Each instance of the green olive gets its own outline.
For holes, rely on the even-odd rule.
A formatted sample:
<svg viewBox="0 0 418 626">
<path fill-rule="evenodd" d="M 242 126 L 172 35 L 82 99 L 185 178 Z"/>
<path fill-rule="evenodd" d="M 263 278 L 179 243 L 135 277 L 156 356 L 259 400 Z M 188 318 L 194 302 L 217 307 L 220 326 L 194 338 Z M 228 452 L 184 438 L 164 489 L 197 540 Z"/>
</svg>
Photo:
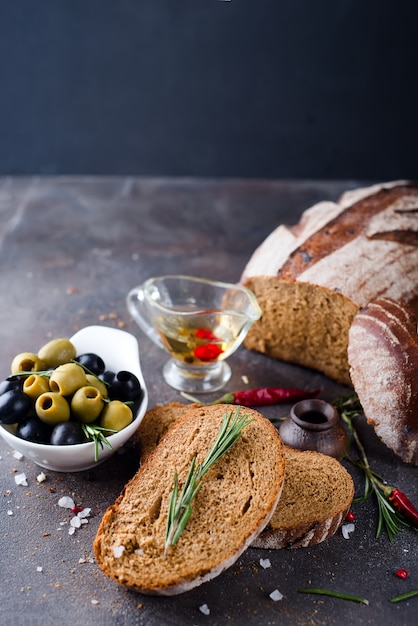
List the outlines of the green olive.
<svg viewBox="0 0 418 626">
<path fill-rule="evenodd" d="M 50 391 L 48 379 L 44 376 L 39 375 L 35 374 L 30 374 L 24 381 L 23 386 L 23 390 L 28 396 L 34 400 L 42 394 Z"/>
<path fill-rule="evenodd" d="M 45 361 L 44 363 L 39 356 L 33 353 L 29 352 L 24 352 L 15 356 L 12 362 L 11 367 L 11 373 L 16 374 L 20 372 L 33 372 L 42 371 L 46 369 Z"/>
<path fill-rule="evenodd" d="M 59 366 L 51 373 L 49 384 L 51 391 L 56 392 L 64 396 L 72 395 L 75 391 L 81 387 L 86 386 L 86 375 L 82 367 L 75 363 L 66 363 Z"/>
<path fill-rule="evenodd" d="M 66 399 L 60 394 L 51 392 L 47 392 L 38 397 L 35 403 L 35 411 L 40 420 L 48 424 L 53 425 L 62 422 L 67 422 L 70 418 L 70 407 Z"/>
<path fill-rule="evenodd" d="M 132 422 L 133 416 L 132 412 L 128 405 L 118 400 L 113 400 L 106 404 L 100 418 L 100 426 L 109 430 L 120 431 L 130 424 Z"/>
<path fill-rule="evenodd" d="M 38 356 L 49 368 L 53 368 L 71 361 L 76 357 L 76 349 L 69 339 L 65 338 L 58 338 L 52 340 L 41 347 L 38 352 Z"/>
<path fill-rule="evenodd" d="M 73 396 L 71 402 L 71 410 L 74 417 L 85 423 L 90 423 L 95 421 L 99 416 L 103 409 L 104 401 L 98 389 L 92 386 L 85 386 L 78 389 Z"/>
<path fill-rule="evenodd" d="M 86 374 L 87 384 L 90 386 L 96 387 L 99 391 L 104 399 L 108 397 L 108 389 L 106 384 L 100 379 L 94 375 L 92 374 Z"/>
</svg>

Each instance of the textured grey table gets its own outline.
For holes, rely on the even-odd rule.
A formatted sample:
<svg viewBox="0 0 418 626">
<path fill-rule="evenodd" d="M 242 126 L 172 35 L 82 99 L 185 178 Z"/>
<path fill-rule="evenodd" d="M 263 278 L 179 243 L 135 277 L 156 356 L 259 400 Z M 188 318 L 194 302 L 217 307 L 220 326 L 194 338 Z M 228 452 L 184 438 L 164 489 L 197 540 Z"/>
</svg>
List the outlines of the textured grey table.
<svg viewBox="0 0 418 626">
<path fill-rule="evenodd" d="M 121 327 L 134 333 L 139 341 L 143 369 L 150 396 L 149 406 L 182 398 L 164 383 L 160 372 L 166 356 L 138 330 L 126 310 L 125 297 L 128 290 L 154 274 L 185 273 L 236 282 L 255 247 L 281 222 L 295 223 L 302 211 L 318 200 L 336 199 L 343 190 L 360 185 L 360 181 L 316 182 L 218 181 L 117 178 L 4 178 L 0 179 L 0 378 L 7 377 L 12 356 L 26 349 L 36 349 L 51 337 L 70 336 L 83 325 L 100 324 Z M 395 605 L 389 602 L 390 597 L 418 587 L 417 534 L 409 529 L 390 543 L 386 536 L 375 539 L 376 511 L 374 501 L 353 505 L 356 516 L 355 531 L 347 541 L 340 532 L 328 541 L 309 549 L 270 551 L 249 549 L 226 573 L 188 593 L 172 598 L 146 597 L 119 587 L 102 575 L 93 559 L 92 542 L 103 511 L 115 500 L 127 479 L 137 470 L 137 460 L 131 448 L 91 471 L 71 475 L 46 471 L 47 481 L 39 483 L 36 478 L 41 470 L 28 459 L 17 460 L 4 441 L 0 442 L 1 497 L 0 502 L 0 625 L 5 626 L 72 625 L 79 623 L 107 625 L 230 625 L 413 624 L 418 613 L 418 597 Z M 323 386 L 323 398 L 329 400 L 348 390 L 312 371 L 278 362 L 241 348 L 230 360 L 234 375 L 226 389 L 242 388 L 244 373 L 252 386 Z M 372 430 L 361 420 L 361 432 L 373 467 L 418 503 L 417 469 L 403 464 L 378 441 Z M 71 495 L 78 505 L 93 508 L 89 522 L 72 536 L 68 535 L 68 513 L 57 504 L 61 495 Z M 368 598 L 369 606 L 332 598 L 301 594 L 296 590 L 309 586 L 322 587 Z M 289 404 L 261 410 L 267 417 L 286 416 Z M 362 492 L 363 478 L 347 465 L 355 480 L 357 496 Z M 14 476 L 24 470 L 29 486 L 16 486 Z M 408 580 L 399 580 L 394 573 L 402 567 L 410 571 Z M 277 588 L 284 596 L 280 602 L 273 602 L 268 595 Z M 263 570 L 259 559 L 270 558 L 271 567 Z M 205 616 L 198 608 L 207 603 L 211 613 Z"/>
</svg>

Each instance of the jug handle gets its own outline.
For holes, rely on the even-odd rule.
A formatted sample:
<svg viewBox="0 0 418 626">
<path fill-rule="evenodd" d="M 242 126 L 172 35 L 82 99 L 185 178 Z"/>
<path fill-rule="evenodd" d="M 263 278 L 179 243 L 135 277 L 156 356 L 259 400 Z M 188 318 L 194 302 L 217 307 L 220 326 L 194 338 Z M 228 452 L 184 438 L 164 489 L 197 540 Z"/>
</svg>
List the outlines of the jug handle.
<svg viewBox="0 0 418 626">
<path fill-rule="evenodd" d="M 162 349 L 166 349 L 160 337 L 152 325 L 148 316 L 146 309 L 145 298 L 143 288 L 140 286 L 132 289 L 127 296 L 127 306 L 129 311 L 140 328 L 156 345 Z"/>
</svg>

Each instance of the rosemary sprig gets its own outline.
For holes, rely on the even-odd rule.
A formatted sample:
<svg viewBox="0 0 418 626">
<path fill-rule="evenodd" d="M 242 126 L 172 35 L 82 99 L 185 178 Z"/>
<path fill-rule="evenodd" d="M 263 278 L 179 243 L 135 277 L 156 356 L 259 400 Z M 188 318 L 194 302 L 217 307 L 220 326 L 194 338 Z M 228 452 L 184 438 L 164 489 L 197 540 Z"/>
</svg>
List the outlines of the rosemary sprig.
<svg viewBox="0 0 418 626">
<path fill-rule="evenodd" d="M 370 604 L 368 600 L 360 597 L 329 590 L 320 588 L 309 588 L 305 589 L 298 589 L 297 592 L 302 593 L 324 595 L 346 600 L 352 601 L 360 603 L 367 605 Z"/>
<path fill-rule="evenodd" d="M 192 513 L 192 503 L 202 484 L 202 478 L 208 471 L 234 444 L 240 436 L 242 430 L 254 419 L 245 414 L 240 417 L 240 406 L 232 418 L 232 412 L 225 413 L 218 436 L 201 465 L 196 465 L 196 455 L 192 460 L 185 483 L 179 493 L 178 475 L 175 471 L 173 486 L 170 496 L 165 538 L 164 558 L 166 558 L 169 547 L 176 544 Z"/>
<path fill-rule="evenodd" d="M 98 461 L 99 451 L 99 446 L 101 450 L 106 446 L 110 449 L 112 449 L 112 446 L 106 437 L 104 433 L 114 433 L 118 431 L 112 430 L 98 426 L 85 423 L 82 423 L 82 427 L 84 434 L 86 438 L 94 442 L 95 457 L 94 458 L 96 463 Z"/>
<path fill-rule="evenodd" d="M 356 429 L 354 423 L 355 418 L 362 414 L 362 408 L 359 400 L 356 394 L 349 394 L 351 395 L 338 397 L 333 403 L 339 412 L 342 419 L 348 427 L 350 434 L 356 445 L 360 455 L 360 460 L 353 460 L 347 453 L 346 457 L 351 463 L 363 471 L 365 477 L 364 492 L 363 496 L 355 500 L 355 502 L 363 502 L 373 495 L 375 496 L 378 507 L 378 519 L 376 533 L 376 538 L 379 538 L 384 528 L 391 542 L 395 535 L 403 531 L 408 525 L 401 517 L 389 501 L 389 496 L 393 488 L 385 485 L 382 477 L 370 468 L 367 456 Z"/>
<path fill-rule="evenodd" d="M 396 596 L 390 599 L 390 602 L 395 603 L 399 602 L 400 601 L 405 600 L 418 595 L 418 589 L 415 589 L 398 596 Z"/>
</svg>

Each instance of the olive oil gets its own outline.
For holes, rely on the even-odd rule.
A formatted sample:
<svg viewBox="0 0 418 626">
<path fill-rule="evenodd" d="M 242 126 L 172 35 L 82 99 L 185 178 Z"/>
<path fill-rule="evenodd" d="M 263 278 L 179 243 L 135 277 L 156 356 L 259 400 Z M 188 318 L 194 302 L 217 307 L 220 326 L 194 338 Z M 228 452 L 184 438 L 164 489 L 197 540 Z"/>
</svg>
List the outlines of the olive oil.
<svg viewBox="0 0 418 626">
<path fill-rule="evenodd" d="M 188 365 L 199 366 L 215 363 L 228 357 L 234 348 L 243 326 L 243 320 L 241 316 L 218 311 L 199 311 L 198 315 L 186 316 L 182 315 L 166 317 L 160 316 L 156 325 L 161 339 L 173 358 Z"/>
</svg>

